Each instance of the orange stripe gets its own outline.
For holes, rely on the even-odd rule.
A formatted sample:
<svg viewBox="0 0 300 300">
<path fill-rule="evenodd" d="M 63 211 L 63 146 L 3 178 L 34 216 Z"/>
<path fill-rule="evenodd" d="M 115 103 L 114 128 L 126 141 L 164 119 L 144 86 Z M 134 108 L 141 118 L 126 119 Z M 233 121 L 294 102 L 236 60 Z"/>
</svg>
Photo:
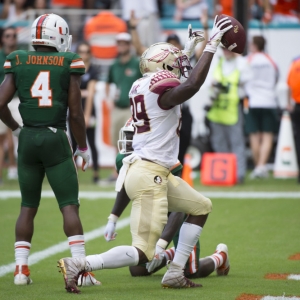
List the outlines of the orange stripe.
<svg viewBox="0 0 300 300">
<path fill-rule="evenodd" d="M 11 66 L 5 66 L 4 68 L 6 69 L 7 68 L 11 68 Z"/>
<path fill-rule="evenodd" d="M 80 58 L 78 59 L 72 60 L 72 64 L 74 62 L 82 61 L 82 59 Z"/>
<path fill-rule="evenodd" d="M 38 21 L 37 23 L 36 30 L 36 39 L 41 39 L 42 27 L 42 25 L 44 21 L 48 15 L 46 14 L 44 15 L 42 15 Z"/>
<path fill-rule="evenodd" d="M 16 246 L 15 249 L 22 248 L 29 249 L 30 251 L 30 247 L 28 246 Z"/>
<path fill-rule="evenodd" d="M 84 244 L 84 240 L 78 240 L 80 241 L 75 241 L 69 242 L 69 245 L 77 244 L 82 243 Z"/>
</svg>

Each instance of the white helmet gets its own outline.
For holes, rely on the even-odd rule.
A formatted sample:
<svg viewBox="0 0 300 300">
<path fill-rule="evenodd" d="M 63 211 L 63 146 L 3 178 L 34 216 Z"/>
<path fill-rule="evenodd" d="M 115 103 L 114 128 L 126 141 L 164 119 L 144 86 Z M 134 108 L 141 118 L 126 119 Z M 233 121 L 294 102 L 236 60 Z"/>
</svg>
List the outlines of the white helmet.
<svg viewBox="0 0 300 300">
<path fill-rule="evenodd" d="M 179 79 L 181 75 L 187 78 L 188 77 L 188 73 L 192 68 L 189 61 L 188 57 L 184 54 L 177 48 L 171 44 L 163 42 L 157 43 L 152 45 L 147 49 L 145 51 L 142 55 L 140 59 L 140 70 L 142 74 L 150 72 L 156 72 L 162 70 L 167 70 L 175 74 Z"/>
<path fill-rule="evenodd" d="M 45 14 L 38 17 L 33 23 L 31 29 L 31 39 L 32 37 L 31 44 L 33 46 L 50 46 L 56 48 L 58 52 L 66 52 L 70 50 L 71 45 L 72 41 L 72 37 L 69 33 L 69 29 L 68 25 L 64 19 L 59 16 L 55 14 Z"/>
<path fill-rule="evenodd" d="M 131 118 L 129 119 L 128 119 L 124 126 L 120 129 L 119 136 L 118 145 L 118 149 L 121 154 L 129 154 L 133 152 L 132 145 L 132 140 L 135 130 L 134 123 L 132 118 Z"/>
</svg>

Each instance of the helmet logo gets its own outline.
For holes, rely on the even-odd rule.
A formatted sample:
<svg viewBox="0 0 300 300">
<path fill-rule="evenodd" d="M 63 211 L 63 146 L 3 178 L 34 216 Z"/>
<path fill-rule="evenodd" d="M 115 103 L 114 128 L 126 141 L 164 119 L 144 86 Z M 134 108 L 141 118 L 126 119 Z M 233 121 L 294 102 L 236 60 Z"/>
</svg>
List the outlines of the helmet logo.
<svg viewBox="0 0 300 300">
<path fill-rule="evenodd" d="M 149 61 L 151 61 L 162 62 L 169 54 L 169 50 L 165 49 L 161 49 L 164 51 L 157 54 L 150 58 L 149 57 Z"/>
</svg>

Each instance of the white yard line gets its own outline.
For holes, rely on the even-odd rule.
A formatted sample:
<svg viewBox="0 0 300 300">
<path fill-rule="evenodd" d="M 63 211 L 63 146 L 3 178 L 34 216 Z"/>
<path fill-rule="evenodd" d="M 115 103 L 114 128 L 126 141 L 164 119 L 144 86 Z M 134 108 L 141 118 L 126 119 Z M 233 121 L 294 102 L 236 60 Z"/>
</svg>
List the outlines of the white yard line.
<svg viewBox="0 0 300 300">
<path fill-rule="evenodd" d="M 49 257 L 57 254 L 61 252 L 65 251 L 69 249 L 68 241 L 64 241 L 54 245 L 41 251 L 36 252 L 30 255 L 29 258 L 29 265 L 32 265 L 37 263 Z M 104 240 L 103 234 L 104 236 L 105 226 L 101 227 L 91 231 L 84 234 L 85 238 L 85 242 L 91 241 L 92 240 L 98 237 L 103 237 L 102 243 L 103 242 L 107 242 Z M 14 262 L 9 264 L 1 266 L 0 267 L 0 277 L 5 276 L 6 274 L 14 272 L 15 267 L 15 263 Z M 125 227 L 129 225 L 130 219 L 128 218 L 124 218 L 126 219 L 119 220 L 117 224 L 117 229 L 120 229 Z"/>
<path fill-rule="evenodd" d="M 246 192 L 248 191 L 239 192 L 217 191 L 219 192 L 209 191 L 198 191 L 207 197 L 214 198 L 241 199 L 270 199 L 268 200 L 277 199 L 295 199 L 300 200 L 300 192 Z M 108 192 L 102 191 L 81 191 L 79 194 L 79 198 L 87 200 L 100 200 L 104 198 L 107 199 L 115 199 L 117 193 L 113 191 L 106 191 Z M 4 190 L 0 192 L 0 200 L 7 200 L 11 198 L 20 198 L 21 196 L 20 191 L 14 191 Z M 42 191 L 42 198 L 53 198 L 54 196 L 53 191 Z"/>
<path fill-rule="evenodd" d="M 300 298 L 299 297 L 291 296 L 293 297 L 277 296 L 265 296 L 259 299 L 262 300 L 300 300 Z"/>
<path fill-rule="evenodd" d="M 287 279 L 294 280 L 300 280 L 300 274 L 290 274 L 287 278 Z"/>
</svg>

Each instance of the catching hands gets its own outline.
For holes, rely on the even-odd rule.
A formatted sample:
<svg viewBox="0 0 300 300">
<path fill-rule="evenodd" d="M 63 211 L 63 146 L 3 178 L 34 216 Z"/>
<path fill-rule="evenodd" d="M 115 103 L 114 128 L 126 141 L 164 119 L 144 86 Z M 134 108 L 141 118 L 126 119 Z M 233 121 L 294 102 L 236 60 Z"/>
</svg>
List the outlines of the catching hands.
<svg viewBox="0 0 300 300">
<path fill-rule="evenodd" d="M 159 239 L 156 245 L 156 248 L 154 257 L 151 261 L 146 264 L 146 267 L 149 273 L 153 272 L 155 269 L 161 265 L 163 260 L 165 257 L 165 249 L 167 246 L 168 242 L 164 241 L 166 240 Z"/>
<path fill-rule="evenodd" d="M 182 52 L 190 58 L 191 58 L 194 52 L 195 48 L 198 43 L 203 41 L 205 40 L 203 31 L 196 31 L 192 32 L 192 28 L 191 24 L 189 24 L 188 29 L 188 36 L 187 40 L 185 44 L 184 50 Z"/>
<path fill-rule="evenodd" d="M 221 20 L 217 21 L 218 16 L 216 16 L 214 21 L 214 25 L 211 32 L 210 38 L 204 50 L 204 52 L 208 52 L 215 53 L 219 44 L 220 44 L 222 38 L 224 34 L 225 33 L 233 27 L 231 21 L 228 17 L 222 18 Z"/>
<path fill-rule="evenodd" d="M 81 158 L 83 159 L 82 166 L 82 170 L 84 171 L 88 168 L 90 161 L 90 156 L 88 154 L 88 148 L 83 149 L 77 148 L 77 149 L 74 154 L 74 158 L 76 161 L 77 156 L 83 157 Z"/>
<path fill-rule="evenodd" d="M 110 216 L 108 218 L 108 222 L 106 226 L 104 236 L 107 242 L 114 240 L 116 239 L 117 233 L 115 232 L 116 226 L 116 225 L 118 218 L 116 215 L 110 214 Z"/>
</svg>

